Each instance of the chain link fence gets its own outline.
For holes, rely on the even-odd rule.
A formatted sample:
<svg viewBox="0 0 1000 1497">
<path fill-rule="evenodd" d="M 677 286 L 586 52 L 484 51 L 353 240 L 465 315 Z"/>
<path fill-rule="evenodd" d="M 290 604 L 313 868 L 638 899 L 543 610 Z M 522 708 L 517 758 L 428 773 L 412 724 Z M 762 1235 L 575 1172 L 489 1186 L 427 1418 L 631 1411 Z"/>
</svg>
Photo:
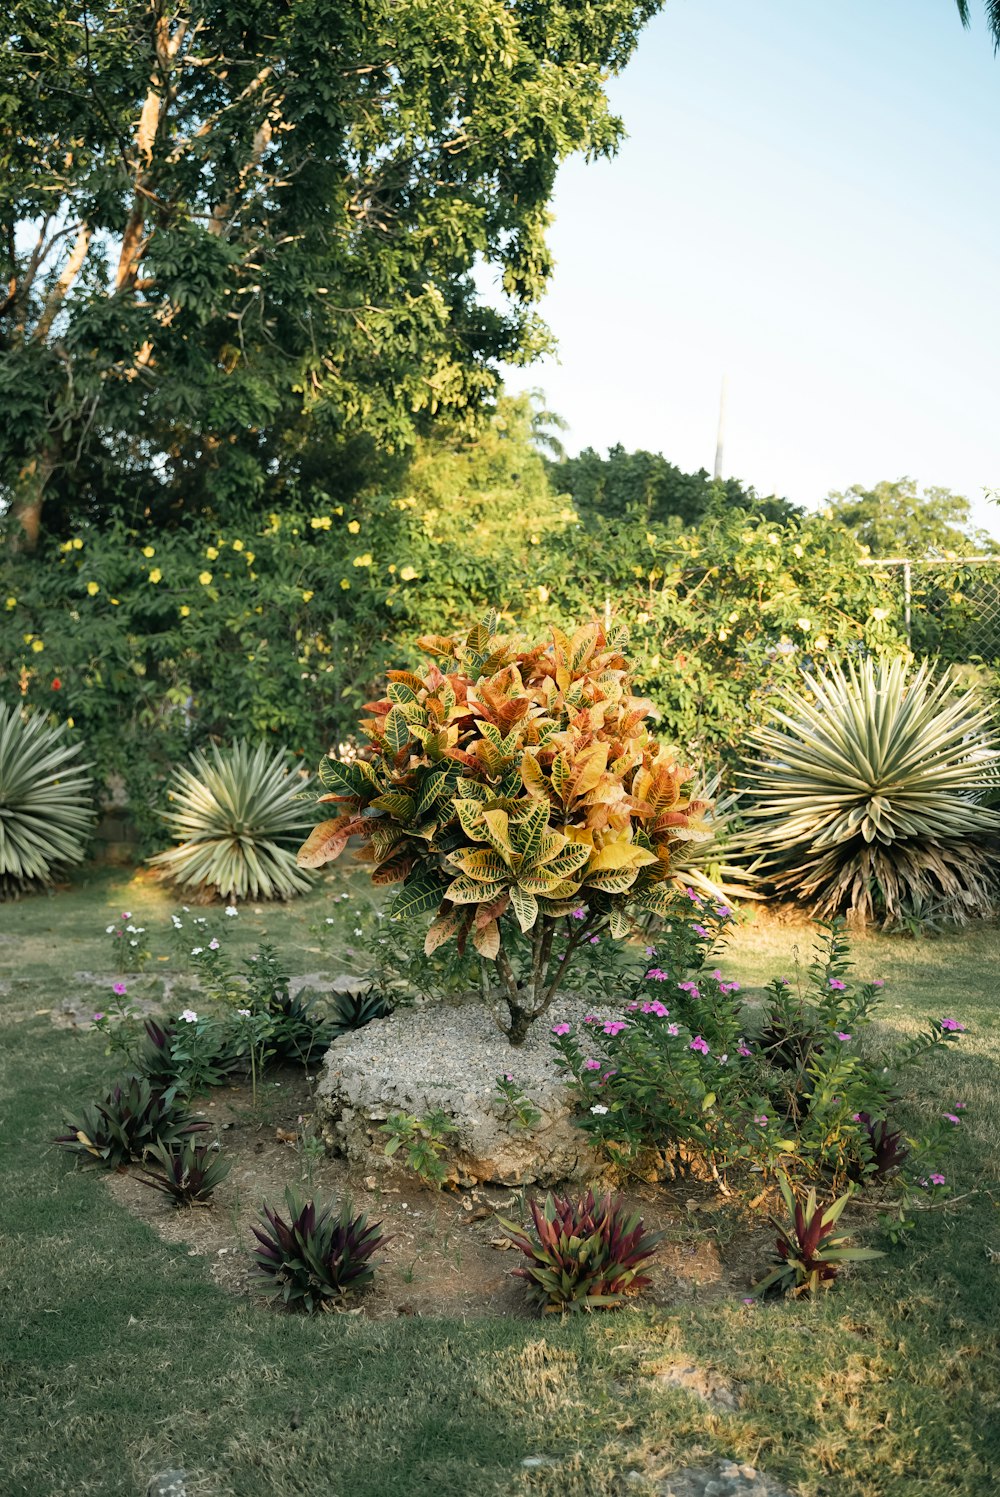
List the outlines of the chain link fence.
<svg viewBox="0 0 1000 1497">
<path fill-rule="evenodd" d="M 921 560 L 899 557 L 867 559 L 861 564 L 883 569 L 898 592 L 898 604 L 908 642 L 917 653 L 937 655 L 947 662 L 1000 661 L 1000 557 Z"/>
</svg>

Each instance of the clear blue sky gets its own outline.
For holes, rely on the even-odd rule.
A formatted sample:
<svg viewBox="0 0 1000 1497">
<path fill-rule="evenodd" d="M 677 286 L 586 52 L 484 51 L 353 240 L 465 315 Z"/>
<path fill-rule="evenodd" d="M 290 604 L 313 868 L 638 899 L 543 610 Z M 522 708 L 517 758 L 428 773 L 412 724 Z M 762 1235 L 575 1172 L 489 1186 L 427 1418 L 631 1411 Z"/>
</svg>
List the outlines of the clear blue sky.
<svg viewBox="0 0 1000 1497">
<path fill-rule="evenodd" d="M 558 264 L 542 311 L 558 339 L 559 356 L 508 376 L 511 388 L 540 387 L 569 424 L 568 450 L 615 443 L 661 451 L 685 468 L 712 467 L 721 378 L 729 375 L 725 473 L 814 507 L 830 490 L 905 475 L 967 494 L 980 524 L 1000 535 L 1000 508 L 983 498 L 983 489 L 1000 486 L 1000 66 L 986 32 L 980 0 L 973 0 L 974 29 L 963 31 L 954 0 L 669 0 L 609 93 L 630 137 L 610 163 L 567 162 L 559 176 L 550 241 Z"/>
</svg>

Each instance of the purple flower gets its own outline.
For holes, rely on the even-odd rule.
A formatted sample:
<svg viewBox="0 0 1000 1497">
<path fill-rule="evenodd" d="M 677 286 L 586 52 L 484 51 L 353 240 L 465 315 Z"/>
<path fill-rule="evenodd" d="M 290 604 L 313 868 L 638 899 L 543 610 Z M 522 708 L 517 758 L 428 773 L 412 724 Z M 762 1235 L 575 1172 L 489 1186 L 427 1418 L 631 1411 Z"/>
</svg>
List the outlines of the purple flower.
<svg viewBox="0 0 1000 1497">
<path fill-rule="evenodd" d="M 687 1047 L 693 1051 L 697 1051 L 707 1055 L 710 1048 L 707 1042 L 700 1035 L 696 1035 Z"/>
<path fill-rule="evenodd" d="M 700 906 L 704 903 L 702 899 L 690 886 L 685 891 L 687 896 L 695 905 Z"/>
<path fill-rule="evenodd" d="M 967 1107 L 967 1103 L 960 1101 L 953 1104 L 956 1111 L 965 1110 Z"/>
<path fill-rule="evenodd" d="M 960 1121 L 959 1117 L 953 1113 L 946 1113 L 942 1116 L 954 1125 L 959 1125 Z"/>
<path fill-rule="evenodd" d="M 762 1113 L 753 1116 L 753 1123 L 759 1127 L 766 1127 L 768 1123 L 768 1116 Z"/>
<path fill-rule="evenodd" d="M 608 1021 L 603 1026 L 605 1034 L 614 1037 L 628 1027 L 624 1021 Z"/>
<path fill-rule="evenodd" d="M 751 1056 L 752 1052 L 750 1048 L 746 1046 L 744 1042 L 740 1041 L 737 1046 L 737 1053 L 744 1058 Z"/>
<path fill-rule="evenodd" d="M 505 1073 L 504 1080 L 507 1082 L 514 1082 L 514 1077 L 512 1073 Z"/>
<path fill-rule="evenodd" d="M 667 1033 L 672 1037 L 676 1037 L 679 1033 L 679 1027 L 676 1023 L 672 1023 L 667 1028 Z"/>
<path fill-rule="evenodd" d="M 571 918 L 581 920 L 585 918 L 585 911 L 581 908 L 571 911 Z"/>
<path fill-rule="evenodd" d="M 691 929 L 700 937 L 705 938 L 709 935 L 707 929 L 702 925 L 697 923 L 693 923 Z"/>
<path fill-rule="evenodd" d="M 594 935 L 588 938 L 588 943 L 593 945 L 599 944 L 600 939 L 598 935 Z"/>
<path fill-rule="evenodd" d="M 696 983 L 691 980 L 678 982 L 677 986 L 679 989 L 688 993 L 690 997 L 696 999 L 700 997 L 700 992 Z"/>
<path fill-rule="evenodd" d="M 716 913 L 719 918 L 725 920 L 731 917 L 732 912 L 729 906 L 721 905 L 716 907 Z"/>
<path fill-rule="evenodd" d="M 626 1011 L 635 1011 L 639 1009 L 639 1004 L 636 1000 L 626 1005 Z"/>
<path fill-rule="evenodd" d="M 941 1030 L 947 1032 L 965 1032 L 966 1026 L 953 1018 L 941 1018 L 939 1023 Z"/>
<path fill-rule="evenodd" d="M 851 1120 L 856 1122 L 860 1122 L 862 1118 L 861 1114 L 857 1112 L 851 1115 Z"/>
<path fill-rule="evenodd" d="M 570 1025 L 567 1023 L 560 1023 L 552 1026 L 551 1032 L 555 1035 L 560 1036 L 570 1034 Z"/>
<path fill-rule="evenodd" d="M 851 1033 L 841 1032 L 836 1032 L 835 1036 L 840 1042 L 845 1043 L 850 1042 L 852 1038 Z"/>
<path fill-rule="evenodd" d="M 645 953 L 648 957 L 652 957 L 656 955 L 656 948 L 648 945 L 645 949 Z"/>
<path fill-rule="evenodd" d="M 930 1180 L 933 1185 L 942 1185 L 946 1183 L 946 1178 L 944 1174 L 938 1173 L 931 1173 Z"/>
<path fill-rule="evenodd" d="M 93 1022 L 98 1022 L 104 1018 L 103 1012 L 95 1012 L 93 1015 Z"/>
<path fill-rule="evenodd" d="M 593 1071 L 601 1069 L 601 1061 L 591 1058 L 584 1061 L 584 1069 Z"/>
<path fill-rule="evenodd" d="M 595 1024 L 603 1022 L 599 1016 L 592 1014 L 584 1016 L 583 1023 L 588 1024 Z"/>
<path fill-rule="evenodd" d="M 846 989 L 846 984 L 841 980 L 832 977 L 829 981 L 829 987 L 833 990 L 842 991 Z"/>
<path fill-rule="evenodd" d="M 209 943 L 209 949 L 214 951 L 219 949 L 220 945 L 219 941 L 214 937 Z"/>
<path fill-rule="evenodd" d="M 660 968 L 653 967 L 649 969 L 645 975 L 648 980 L 652 980 L 661 981 L 668 980 L 668 974 Z"/>
<path fill-rule="evenodd" d="M 117 996 L 124 996 L 127 991 L 127 985 L 123 982 L 117 982 L 113 984 L 113 993 Z"/>
<path fill-rule="evenodd" d="M 884 986 L 884 979 L 874 979 L 871 985 L 876 988 L 880 988 Z"/>
<path fill-rule="evenodd" d="M 720 992 L 726 995 L 740 991 L 740 982 L 732 981 L 720 983 Z"/>
<path fill-rule="evenodd" d="M 745 1306 L 752 1307 L 756 1306 L 757 1300 L 751 1296 L 743 1297 L 742 1302 Z"/>
</svg>

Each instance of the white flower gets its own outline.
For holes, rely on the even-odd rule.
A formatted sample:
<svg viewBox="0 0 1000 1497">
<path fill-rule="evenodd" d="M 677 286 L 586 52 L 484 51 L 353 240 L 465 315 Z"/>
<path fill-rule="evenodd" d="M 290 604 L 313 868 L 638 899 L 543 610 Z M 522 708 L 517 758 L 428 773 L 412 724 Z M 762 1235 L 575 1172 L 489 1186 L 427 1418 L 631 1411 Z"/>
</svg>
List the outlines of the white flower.
<svg viewBox="0 0 1000 1497">
<path fill-rule="evenodd" d="M 115 931 L 115 925 L 109 925 L 106 929 L 106 934 L 113 934 Z"/>
<path fill-rule="evenodd" d="M 198 1016 L 196 1012 L 186 1008 L 179 1016 L 179 1020 L 186 1022 L 197 1022 Z"/>
<path fill-rule="evenodd" d="M 182 911 L 185 913 L 190 913 L 189 907 L 185 906 L 182 906 Z"/>
<path fill-rule="evenodd" d="M 203 947 L 198 946 L 191 949 L 191 955 L 196 956 L 203 953 Z"/>
<path fill-rule="evenodd" d="M 145 933 L 145 927 L 138 927 L 134 929 L 136 934 L 140 934 Z"/>
<path fill-rule="evenodd" d="M 339 897 L 343 900 L 349 900 L 350 896 L 348 893 L 344 893 Z"/>
<path fill-rule="evenodd" d="M 122 918 L 128 920 L 132 920 L 132 912 L 122 912 Z"/>
<path fill-rule="evenodd" d="M 230 905 L 225 908 L 224 913 L 226 917 L 235 917 L 239 914 L 237 907 Z"/>
<path fill-rule="evenodd" d="M 127 925 L 126 930 L 129 932 L 134 932 L 136 928 L 135 928 L 131 923 Z"/>
<path fill-rule="evenodd" d="M 362 928 L 354 928 L 354 932 L 355 936 L 362 936 L 364 933 Z"/>
<path fill-rule="evenodd" d="M 605 1106 L 600 1104 L 596 1104 L 591 1107 L 590 1111 L 594 1114 L 602 1115 L 607 1113 L 609 1109 Z"/>
<path fill-rule="evenodd" d="M 251 1011 L 245 1008 L 236 1009 L 237 1014 L 246 1017 L 251 1017 Z"/>
<path fill-rule="evenodd" d="M 328 925 L 332 925 L 335 924 L 335 919 L 332 917 L 326 917 L 324 922 Z"/>
<path fill-rule="evenodd" d="M 209 950 L 218 950 L 220 945 L 217 938 L 213 938 L 209 943 Z"/>
<path fill-rule="evenodd" d="M 137 947 L 139 942 L 135 939 L 129 941 L 130 947 Z"/>
<path fill-rule="evenodd" d="M 178 930 L 183 928 L 183 922 L 175 915 L 171 916 L 173 928 Z"/>
</svg>

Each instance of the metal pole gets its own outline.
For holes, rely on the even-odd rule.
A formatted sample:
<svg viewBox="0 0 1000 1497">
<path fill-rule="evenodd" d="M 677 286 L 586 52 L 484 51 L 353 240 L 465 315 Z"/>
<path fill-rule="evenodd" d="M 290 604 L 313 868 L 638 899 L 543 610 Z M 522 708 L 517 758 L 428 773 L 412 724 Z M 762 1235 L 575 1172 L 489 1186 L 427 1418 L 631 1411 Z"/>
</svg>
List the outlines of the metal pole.
<svg viewBox="0 0 1000 1497">
<path fill-rule="evenodd" d="M 908 648 L 912 648 L 911 629 L 911 564 L 909 560 L 905 560 L 903 564 L 904 599 L 904 622 Z"/>
<path fill-rule="evenodd" d="M 724 446 L 727 386 L 727 376 L 723 374 L 720 397 L 719 416 L 713 478 L 717 483 L 722 477 L 723 451 Z"/>
</svg>

